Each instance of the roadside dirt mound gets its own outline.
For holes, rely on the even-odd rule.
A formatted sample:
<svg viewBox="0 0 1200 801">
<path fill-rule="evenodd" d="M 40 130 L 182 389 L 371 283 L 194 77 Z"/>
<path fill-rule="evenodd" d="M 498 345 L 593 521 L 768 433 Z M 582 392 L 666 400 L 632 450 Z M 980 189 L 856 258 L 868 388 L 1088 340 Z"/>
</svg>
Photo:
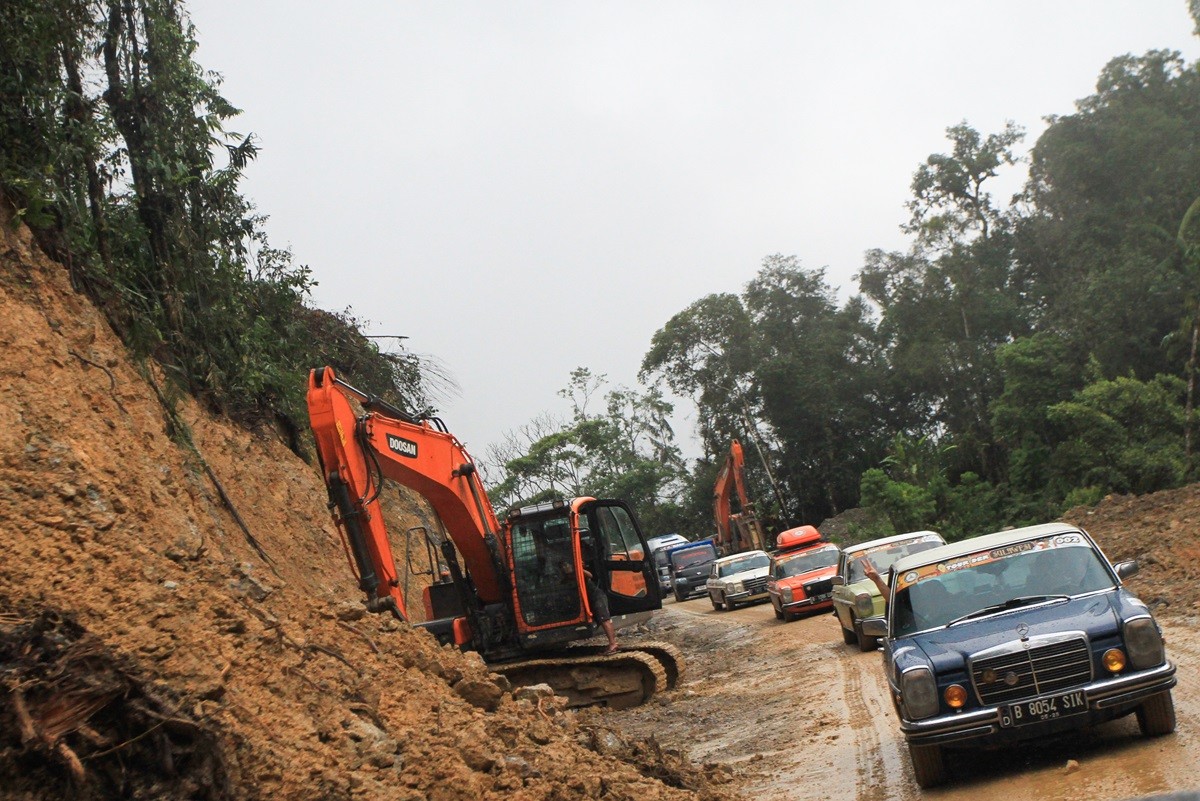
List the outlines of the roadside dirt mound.
<svg viewBox="0 0 1200 801">
<path fill-rule="evenodd" d="M 0 210 L 0 522 L 6 535 L 0 589 L 0 799 L 72 798 L 419 799 L 727 798 L 701 771 L 681 771 L 678 755 L 606 735 L 603 716 L 565 712 L 556 704 L 514 700 L 505 680 L 490 673 L 476 656 L 440 647 L 426 634 L 383 616 L 363 616 L 354 580 L 329 517 L 320 477 L 269 434 L 254 436 L 179 400 L 176 419 L 166 413 L 147 372 L 135 368 L 99 313 L 69 286 L 65 269 L 42 256 Z M 399 531 L 429 522 L 412 499 L 397 502 Z"/>
<path fill-rule="evenodd" d="M 1200 614 L 1200 483 L 1142 496 L 1108 496 L 1096 507 L 1079 507 L 1068 511 L 1062 518 L 1083 528 L 1097 540 L 1111 561 L 1138 560 L 1142 570 L 1127 583 L 1158 614 L 1194 616 Z"/>
</svg>

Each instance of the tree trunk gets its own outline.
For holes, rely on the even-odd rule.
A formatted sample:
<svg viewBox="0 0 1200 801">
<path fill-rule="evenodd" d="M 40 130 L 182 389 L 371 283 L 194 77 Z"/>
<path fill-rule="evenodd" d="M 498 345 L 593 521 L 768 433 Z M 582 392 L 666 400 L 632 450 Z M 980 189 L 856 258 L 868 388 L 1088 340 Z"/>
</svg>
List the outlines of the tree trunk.
<svg viewBox="0 0 1200 801">
<path fill-rule="evenodd" d="M 95 147 L 81 131 L 92 122 L 85 100 L 77 53 L 73 42 L 63 42 L 62 57 L 69 93 L 65 111 L 66 116 L 74 122 L 74 131 L 81 134 L 76 143 L 80 150 L 86 173 L 89 206 L 95 232 L 97 250 L 106 276 L 111 276 L 112 268 L 107 223 L 105 215 L 103 187 L 98 173 Z"/>
<path fill-rule="evenodd" d="M 1187 461 L 1189 472 L 1192 453 L 1192 429 L 1195 383 L 1197 360 L 1197 347 L 1200 336 L 1200 312 L 1193 316 L 1192 334 L 1190 352 L 1186 371 L 1188 378 L 1185 408 L 1185 457 Z"/>
</svg>

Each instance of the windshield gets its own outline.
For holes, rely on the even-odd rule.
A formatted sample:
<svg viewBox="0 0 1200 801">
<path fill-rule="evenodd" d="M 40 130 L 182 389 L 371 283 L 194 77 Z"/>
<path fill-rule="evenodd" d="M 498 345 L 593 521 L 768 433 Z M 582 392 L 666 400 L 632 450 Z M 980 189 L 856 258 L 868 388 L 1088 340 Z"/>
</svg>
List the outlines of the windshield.
<svg viewBox="0 0 1200 801">
<path fill-rule="evenodd" d="M 813 571 L 831 567 L 837 564 L 840 551 L 836 546 L 828 546 L 816 550 L 778 558 L 774 564 L 773 574 L 774 578 L 786 578 L 796 576 Z"/>
<path fill-rule="evenodd" d="M 667 554 L 667 549 L 656 550 L 653 554 L 653 560 L 656 566 L 661 567 L 666 567 L 668 563 Z"/>
<path fill-rule="evenodd" d="M 901 558 L 938 547 L 944 543 L 934 538 L 924 538 L 917 540 L 911 540 L 864 550 L 848 556 L 848 570 L 847 583 L 852 583 L 866 579 L 863 557 L 867 557 L 881 575 L 885 575 L 892 565 Z"/>
<path fill-rule="evenodd" d="M 763 553 L 759 553 L 745 557 L 739 558 L 719 566 L 718 576 L 723 577 L 728 576 L 758 568 L 764 568 L 769 566 L 769 557 Z"/>
<path fill-rule="evenodd" d="M 680 570 L 704 564 L 712 561 L 715 557 L 715 549 L 710 545 L 705 545 L 679 551 L 675 551 L 670 554 L 670 559 L 676 570 Z"/>
<path fill-rule="evenodd" d="M 1114 587 L 1115 583 L 1101 555 L 1079 534 L 1066 534 L 972 554 L 943 563 L 921 567 L 898 578 L 892 617 L 893 637 L 944 625 L 983 610 L 998 611 L 1051 599 L 1067 597 Z"/>
</svg>

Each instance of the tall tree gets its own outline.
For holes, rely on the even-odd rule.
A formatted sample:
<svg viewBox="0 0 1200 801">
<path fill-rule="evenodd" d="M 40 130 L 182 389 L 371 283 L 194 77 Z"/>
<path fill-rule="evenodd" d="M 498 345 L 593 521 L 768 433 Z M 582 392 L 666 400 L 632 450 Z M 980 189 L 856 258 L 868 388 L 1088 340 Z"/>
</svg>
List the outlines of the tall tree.
<svg viewBox="0 0 1200 801">
<path fill-rule="evenodd" d="M 570 421 L 558 421 L 543 415 L 516 435 L 509 437 L 506 446 L 489 451 L 488 475 L 498 469 L 503 475 L 489 488 L 496 502 L 506 505 L 523 504 L 566 496 L 589 495 L 620 498 L 633 505 L 650 533 L 665 533 L 679 528 L 683 518 L 678 499 L 682 495 L 687 473 L 669 421 L 673 408 L 655 388 L 640 393 L 622 386 L 603 392 L 603 410 L 592 410 L 593 401 L 606 385 L 606 378 L 580 367 L 572 372 L 568 386 L 559 393 L 572 404 Z"/>
<path fill-rule="evenodd" d="M 882 371 L 866 306 L 857 298 L 840 308 L 822 270 L 804 271 L 795 256 L 774 256 L 766 258 L 761 269 L 745 290 L 745 304 L 754 325 L 758 356 L 754 369 L 761 391 L 764 418 L 777 441 L 776 472 L 788 490 L 794 508 L 782 510 L 795 523 L 815 521 L 849 507 L 857 501 L 858 475 L 882 456 L 886 438 L 880 437 L 880 419 L 888 419 L 885 407 L 871 403 L 878 400 L 877 381 Z"/>
<path fill-rule="evenodd" d="M 706 296 L 675 315 L 652 338 L 650 349 L 643 359 L 639 375 L 644 380 L 662 380 L 677 395 L 693 398 L 699 410 L 699 434 L 707 454 L 723 453 L 732 439 L 748 435 L 747 426 L 754 425 L 761 415 L 758 391 L 754 375 L 756 339 L 753 335 L 751 320 L 740 298 L 735 295 L 725 293 Z"/>
<path fill-rule="evenodd" d="M 1162 263 L 1173 247 L 1154 232 L 1175 229 L 1193 200 L 1200 181 L 1200 71 L 1184 65 L 1177 52 L 1153 51 L 1141 57 L 1123 56 L 1112 60 L 1101 73 L 1095 94 L 1078 102 L 1076 114 L 1054 117 L 1032 150 L 1029 182 L 1023 196 L 1030 211 L 1018 230 L 1017 251 L 1020 270 L 1028 279 L 1029 299 L 1038 312 L 1037 327 L 1057 331 L 1082 352 L 1095 354 L 1106 376 L 1133 374 L 1144 379 L 1175 370 L 1161 344 L 1178 323 L 1181 274 Z"/>
<path fill-rule="evenodd" d="M 1166 261 L 1179 272 L 1183 282 L 1182 317 L 1176 339 L 1183 344 L 1182 350 L 1187 354 L 1183 372 L 1187 383 L 1184 438 L 1185 455 L 1190 465 L 1194 452 L 1193 432 L 1197 363 L 1200 347 L 1200 197 L 1188 209 L 1174 235 L 1168 235 L 1176 247 Z"/>
<path fill-rule="evenodd" d="M 999 390 L 994 361 L 995 348 L 1029 329 L 1022 307 L 1024 287 L 1011 268 L 1011 212 L 994 204 L 987 183 L 1018 160 L 1012 150 L 1023 134 L 1011 122 L 1002 132 L 984 137 L 964 123 L 946 130 L 953 147 L 949 154 L 933 154 L 917 169 L 912 182 L 911 220 L 906 229 L 916 237 L 908 254 L 870 252 L 858 279 L 861 291 L 881 309 L 880 333 L 888 344 L 890 361 L 913 409 L 924 412 L 924 419 L 910 435 L 955 439 L 958 471 L 973 470 L 990 480 L 998 478 L 1003 464 L 993 445 L 988 406 Z"/>
</svg>

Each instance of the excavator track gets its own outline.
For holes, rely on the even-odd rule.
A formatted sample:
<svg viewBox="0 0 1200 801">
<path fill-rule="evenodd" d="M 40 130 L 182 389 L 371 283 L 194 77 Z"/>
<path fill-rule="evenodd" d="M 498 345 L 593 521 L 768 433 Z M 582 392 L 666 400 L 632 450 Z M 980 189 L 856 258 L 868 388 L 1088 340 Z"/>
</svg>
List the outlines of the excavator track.
<svg viewBox="0 0 1200 801">
<path fill-rule="evenodd" d="M 540 658 L 494 665 L 490 669 L 507 677 L 512 682 L 519 685 L 548 684 L 559 695 L 566 697 L 570 707 L 605 706 L 616 709 L 628 708 L 644 703 L 657 692 L 663 692 L 674 686 L 680 676 L 682 661 L 674 647 L 667 643 L 648 643 L 621 649 L 611 654 L 605 654 L 598 648 L 580 647 Z"/>
<path fill-rule="evenodd" d="M 671 643 L 660 641 L 653 641 L 649 642 L 640 642 L 634 647 L 639 651 L 649 654 L 660 662 L 667 676 L 667 690 L 674 689 L 677 685 L 680 677 L 684 671 L 684 659 L 681 652 Z"/>
</svg>

